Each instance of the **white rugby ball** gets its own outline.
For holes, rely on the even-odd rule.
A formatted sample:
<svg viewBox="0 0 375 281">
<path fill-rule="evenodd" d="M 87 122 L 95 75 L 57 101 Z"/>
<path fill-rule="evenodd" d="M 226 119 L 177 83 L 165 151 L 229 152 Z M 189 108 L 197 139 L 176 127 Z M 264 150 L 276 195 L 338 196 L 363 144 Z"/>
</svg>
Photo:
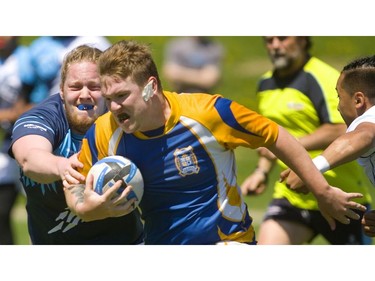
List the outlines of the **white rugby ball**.
<svg viewBox="0 0 375 281">
<path fill-rule="evenodd" d="M 134 207 L 137 207 L 142 198 L 144 190 L 144 183 L 142 175 L 139 169 L 132 161 L 127 158 L 117 155 L 113 156 L 108 156 L 101 159 L 93 165 L 89 171 L 88 176 L 93 173 L 93 186 L 95 191 L 99 194 L 105 193 L 108 188 L 113 186 L 118 180 L 122 180 L 123 182 L 122 186 L 118 189 L 117 193 L 121 194 L 124 189 L 129 185 L 133 186 L 133 190 L 127 197 L 128 201 L 136 196 L 137 200 Z"/>
</svg>

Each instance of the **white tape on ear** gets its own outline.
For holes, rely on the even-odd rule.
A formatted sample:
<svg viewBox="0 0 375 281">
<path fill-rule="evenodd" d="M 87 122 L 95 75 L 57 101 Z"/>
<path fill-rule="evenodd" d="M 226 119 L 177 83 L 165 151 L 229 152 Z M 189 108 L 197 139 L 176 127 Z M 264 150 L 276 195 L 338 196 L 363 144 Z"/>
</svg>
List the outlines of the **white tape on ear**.
<svg viewBox="0 0 375 281">
<path fill-rule="evenodd" d="M 146 102 L 152 97 L 153 93 L 153 80 L 151 80 L 144 88 L 142 94 L 142 96 L 145 102 Z"/>
</svg>

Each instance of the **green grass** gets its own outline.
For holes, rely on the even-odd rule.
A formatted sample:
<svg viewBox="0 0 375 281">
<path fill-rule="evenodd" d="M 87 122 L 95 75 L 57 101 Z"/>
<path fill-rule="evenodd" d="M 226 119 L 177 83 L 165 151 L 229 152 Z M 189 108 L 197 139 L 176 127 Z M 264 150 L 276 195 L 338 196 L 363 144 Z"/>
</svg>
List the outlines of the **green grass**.
<svg viewBox="0 0 375 281">
<path fill-rule="evenodd" d="M 19 195 L 17 199 L 16 206 L 12 211 L 12 227 L 14 235 L 15 244 L 18 245 L 29 245 L 30 243 L 27 227 L 27 219 L 25 207 L 25 203 L 26 199 L 24 195 Z"/>
<path fill-rule="evenodd" d="M 241 103 L 252 109 L 256 110 L 257 106 L 255 100 L 255 90 L 258 77 L 271 66 L 264 48 L 262 38 L 258 36 L 241 36 L 235 37 L 228 36 L 224 37 L 214 37 L 214 39 L 219 41 L 224 45 L 226 52 L 223 64 L 223 77 L 220 83 L 216 89 L 216 92 Z M 313 43 L 312 54 L 324 60 L 340 70 L 346 63 L 355 58 L 361 56 L 374 54 L 375 37 L 356 36 L 348 37 L 317 36 L 312 38 Z M 159 36 L 155 36 L 147 37 L 143 36 L 141 37 L 107 37 L 113 42 L 123 39 L 134 39 L 151 44 L 155 60 L 159 67 L 159 71 L 162 79 L 161 67 L 163 58 L 164 45 L 171 37 Z M 246 197 L 245 199 L 249 207 L 250 212 L 254 219 L 254 225 L 257 232 L 259 224 L 264 211 L 271 197 L 272 191 L 271 185 L 264 194 L 254 197 Z M 27 232 L 25 211 L 24 210 L 24 199 L 20 197 L 13 218 L 13 224 L 16 234 L 16 243 L 24 245 L 29 243 Z M 255 166 L 257 159 L 255 152 L 244 148 L 241 148 L 236 151 L 238 170 L 238 180 L 240 184 Z M 277 179 L 279 171 L 273 170 L 270 176 L 270 182 Z M 319 238 L 312 243 L 317 245 L 326 244 L 325 239 Z M 23 42 L 27 45 L 34 37 L 24 37 Z M 164 88 L 168 89 L 169 85 L 164 82 Z M 375 188 L 371 191 L 375 199 Z"/>
</svg>

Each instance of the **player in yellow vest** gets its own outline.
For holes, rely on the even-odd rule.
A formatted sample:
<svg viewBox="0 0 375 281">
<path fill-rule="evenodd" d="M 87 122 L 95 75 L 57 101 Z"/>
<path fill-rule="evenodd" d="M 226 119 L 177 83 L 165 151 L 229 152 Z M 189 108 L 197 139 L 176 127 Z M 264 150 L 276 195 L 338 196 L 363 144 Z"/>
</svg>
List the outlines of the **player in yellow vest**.
<svg viewBox="0 0 375 281">
<path fill-rule="evenodd" d="M 290 133 L 297 138 L 309 153 L 312 158 L 316 156 L 335 139 L 345 133 L 346 126 L 337 109 L 338 103 L 337 94 L 335 88 L 339 75 L 338 71 L 309 53 L 311 42 L 309 37 L 265 37 L 265 44 L 274 67 L 273 71 L 269 71 L 259 80 L 257 96 L 259 104 L 259 112 L 285 128 Z M 276 182 L 274 186 L 273 199 L 267 210 L 259 232 L 259 244 L 302 244 L 311 242 L 320 233 L 330 244 L 368 244 L 372 242 L 363 234 L 360 221 L 353 221 L 348 225 L 338 223 L 336 230 L 332 231 L 318 210 L 317 202 L 312 194 L 297 193 L 289 189 L 284 183 Z M 324 176 L 331 185 L 338 186 L 347 192 L 359 192 L 365 195 L 358 202 L 369 207 L 371 200 L 369 189 L 371 185 L 359 165 L 355 162 L 350 162 L 325 173 Z M 266 175 L 276 161 L 281 170 L 286 170 L 286 165 L 262 148 L 257 169 L 245 180 L 241 188 L 244 195 L 252 192 L 259 193 L 265 186 Z M 364 212 L 357 212 L 362 217 Z"/>
</svg>

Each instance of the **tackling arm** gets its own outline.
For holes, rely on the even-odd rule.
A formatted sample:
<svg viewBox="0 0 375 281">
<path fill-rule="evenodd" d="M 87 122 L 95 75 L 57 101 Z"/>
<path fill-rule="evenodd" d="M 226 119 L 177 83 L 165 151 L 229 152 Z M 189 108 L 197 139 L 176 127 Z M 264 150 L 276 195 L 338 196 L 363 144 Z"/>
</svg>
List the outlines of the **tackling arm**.
<svg viewBox="0 0 375 281">
<path fill-rule="evenodd" d="M 335 140 L 328 148 L 324 150 L 322 154 L 327 160 L 331 168 L 333 168 L 348 162 L 355 160 L 365 153 L 371 149 L 375 147 L 375 124 L 371 123 L 362 123 L 353 131 L 345 134 Z"/>
<path fill-rule="evenodd" d="M 323 158 L 316 162 L 316 166 L 321 172 L 325 172 L 325 171 L 355 160 L 375 147 L 375 124 L 371 123 L 361 123 L 356 129 L 341 136 L 331 143 L 331 145 L 324 150 L 321 155 Z M 280 180 L 283 181 L 285 180 L 287 185 L 292 189 L 298 192 L 306 193 L 307 192 L 304 188 L 304 183 L 295 173 L 289 169 L 287 169 L 280 174 Z M 318 158 L 317 156 L 314 160 Z"/>
<path fill-rule="evenodd" d="M 26 176 L 39 183 L 50 183 L 61 180 L 68 174 L 80 180 L 84 180 L 83 176 L 77 172 L 74 168 L 82 165 L 77 159 L 76 154 L 69 158 L 54 155 L 51 143 L 44 137 L 37 135 L 27 135 L 15 141 L 12 147 L 12 150 L 14 157 L 20 166 Z"/>
<path fill-rule="evenodd" d="M 269 149 L 282 161 L 293 170 L 295 171 L 300 178 L 304 181 L 308 188 L 314 195 L 318 201 L 319 209 L 330 225 L 332 229 L 336 228 L 334 218 L 344 224 L 350 223 L 350 218 L 355 219 L 359 219 L 359 215 L 355 213 L 352 209 L 356 209 L 365 211 L 366 207 L 351 200 L 362 197 L 363 195 L 359 193 L 347 193 L 336 187 L 331 187 L 323 176 L 313 163 L 308 153 L 298 141 L 283 128 L 279 126 L 279 135 L 277 141 Z"/>
</svg>

